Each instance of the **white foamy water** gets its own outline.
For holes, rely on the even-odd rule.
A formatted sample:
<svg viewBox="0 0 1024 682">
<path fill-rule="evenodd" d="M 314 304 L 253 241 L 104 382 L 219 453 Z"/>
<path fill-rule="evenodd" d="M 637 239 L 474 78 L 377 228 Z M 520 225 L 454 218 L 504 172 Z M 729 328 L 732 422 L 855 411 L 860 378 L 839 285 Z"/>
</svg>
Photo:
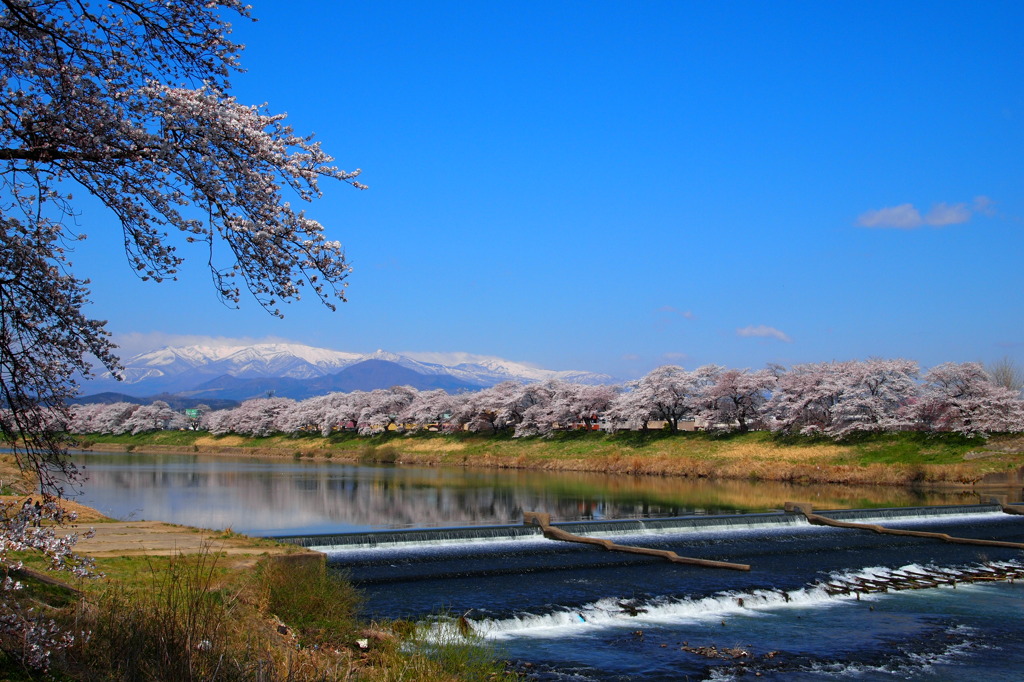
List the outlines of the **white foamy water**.
<svg viewBox="0 0 1024 682">
<path fill-rule="evenodd" d="M 501 619 L 475 619 L 470 615 L 467 620 L 477 634 L 496 639 L 515 637 L 561 638 L 596 629 L 708 623 L 716 623 L 734 616 L 752 617 L 788 609 L 825 608 L 838 607 L 850 601 L 869 601 L 883 599 L 885 593 L 874 592 L 830 595 L 820 583 L 788 591 L 764 589 L 745 591 L 725 591 L 706 597 L 639 600 L 606 598 L 575 608 L 563 607 L 544 613 L 523 613 Z M 919 573 L 944 572 L 951 575 L 966 567 L 943 567 L 913 563 L 895 567 L 875 566 L 830 573 L 823 579 L 823 583 L 843 583 L 859 579 L 884 581 L 895 577 L 896 573 L 914 572 Z M 991 562 L 991 567 L 1024 568 L 1024 564 L 1017 562 Z M 935 587 L 918 589 L 955 589 L 947 584 Z M 968 586 L 961 584 L 960 590 Z"/>
<path fill-rule="evenodd" d="M 449 539 L 397 541 L 384 541 L 371 544 L 349 545 L 307 545 L 308 549 L 323 552 L 331 559 L 359 560 L 391 552 L 397 554 L 435 554 L 450 551 L 465 551 L 466 545 L 497 551 L 525 550 L 548 545 L 554 542 L 538 535 L 530 536 L 519 536 L 489 537 L 468 537 L 455 540 Z"/>
</svg>

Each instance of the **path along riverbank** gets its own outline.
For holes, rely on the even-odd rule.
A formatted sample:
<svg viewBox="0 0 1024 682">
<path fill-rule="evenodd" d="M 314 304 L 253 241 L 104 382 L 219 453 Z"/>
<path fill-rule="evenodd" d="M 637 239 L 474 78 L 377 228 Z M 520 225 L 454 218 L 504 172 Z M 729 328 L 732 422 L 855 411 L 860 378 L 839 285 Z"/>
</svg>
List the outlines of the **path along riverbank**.
<svg viewBox="0 0 1024 682">
<path fill-rule="evenodd" d="M 289 557 L 288 561 L 322 560 L 322 554 L 266 539 L 247 536 L 229 531 L 210 530 L 155 521 L 118 521 L 107 517 L 93 508 L 68 500 L 60 500 L 59 504 L 68 512 L 73 512 L 78 516 L 74 522 L 55 529 L 60 535 L 78 534 L 74 552 L 96 559 L 116 557 L 149 556 L 173 556 L 204 553 L 214 553 L 233 568 L 251 566 L 264 557 Z M 40 499 L 37 495 L 1 495 L 0 502 L 14 503 L 13 509 L 19 509 L 25 500 Z"/>
<path fill-rule="evenodd" d="M 134 452 L 153 454 L 193 454 L 302 459 L 369 464 L 397 464 L 417 466 L 459 466 L 716 479 L 754 480 L 816 484 L 925 486 L 957 488 L 1024 487 L 1024 435 L 997 436 L 986 439 L 969 439 L 951 434 L 879 434 L 848 442 L 779 438 L 767 433 L 751 433 L 722 438 L 704 434 L 569 434 L 549 439 L 429 434 L 364 437 L 274 436 L 263 438 L 212 435 L 202 432 L 157 432 L 132 436 L 81 436 L 80 443 L 83 451 Z"/>
</svg>

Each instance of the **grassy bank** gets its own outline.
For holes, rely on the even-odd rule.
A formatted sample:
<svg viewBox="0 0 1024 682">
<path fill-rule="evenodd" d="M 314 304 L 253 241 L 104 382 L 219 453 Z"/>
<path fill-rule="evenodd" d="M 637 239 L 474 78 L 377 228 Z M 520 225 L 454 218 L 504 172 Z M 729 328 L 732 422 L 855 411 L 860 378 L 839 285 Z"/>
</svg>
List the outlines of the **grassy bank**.
<svg viewBox="0 0 1024 682">
<path fill-rule="evenodd" d="M 37 558 L 25 556 L 27 570 L 16 575 L 26 586 L 18 598 L 73 633 L 90 632 L 89 638 L 78 636 L 72 646 L 53 659 L 49 676 L 23 669 L 14 657 L 0 654 L 0 678 L 14 680 L 45 679 L 72 680 L 287 680 L 297 682 L 339 680 L 497 680 L 513 678 L 495 658 L 495 652 L 453 630 L 446 642 L 424 641 L 412 625 L 404 622 L 366 623 L 357 616 L 360 596 L 343 577 L 327 570 L 322 556 L 309 553 L 242 559 L 217 552 L 215 544 L 198 553 L 173 556 L 128 556 L 97 559 L 97 568 L 105 577 L 61 585 L 45 579 L 62 574 L 31 572 L 44 570 Z M 5 651 L 17 650 L 18 642 L 3 641 Z"/>
<path fill-rule="evenodd" d="M 280 435 L 268 437 L 215 436 L 202 432 L 175 431 L 123 436 L 97 436 L 82 439 L 83 447 L 95 449 L 326 459 L 358 463 L 398 463 L 424 466 L 448 465 L 686 477 L 811 483 L 907 485 L 917 483 L 940 485 L 973 485 L 1014 473 L 1024 465 L 1024 437 L 1017 435 L 978 439 L 949 434 L 898 433 L 865 435 L 843 442 L 797 437 L 782 437 L 762 432 L 722 436 L 703 433 L 564 433 L 551 438 L 515 438 L 496 436 L 424 434 L 406 435 L 391 433 L 372 437 L 338 434 L 329 437 Z"/>
</svg>

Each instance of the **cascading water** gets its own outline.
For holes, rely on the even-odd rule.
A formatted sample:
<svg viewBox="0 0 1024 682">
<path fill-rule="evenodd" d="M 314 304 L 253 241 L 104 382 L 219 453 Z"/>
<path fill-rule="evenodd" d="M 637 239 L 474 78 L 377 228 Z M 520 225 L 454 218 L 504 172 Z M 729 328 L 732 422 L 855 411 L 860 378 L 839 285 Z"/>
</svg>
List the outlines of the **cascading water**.
<svg viewBox="0 0 1024 682">
<path fill-rule="evenodd" d="M 1024 585 L 1006 582 L 949 585 L 905 592 L 831 594 L 825 585 L 845 581 L 883 581 L 888 576 L 955 570 L 990 564 L 1024 569 L 1024 553 L 1014 549 L 943 544 L 924 538 L 882 536 L 864 531 L 811 526 L 799 514 L 776 514 L 556 524 L 570 533 L 615 538 L 615 543 L 671 550 L 683 556 L 750 563 L 752 570 L 744 573 L 670 564 L 661 560 L 543 539 L 535 529 L 514 526 L 366 534 L 361 537 L 308 538 L 300 542 L 326 550 L 331 565 L 347 572 L 367 596 L 366 612 L 373 617 L 403 617 L 429 622 L 455 613 L 479 634 L 495 641 L 503 655 L 522 664 L 537 680 L 702 679 L 823 679 L 856 675 L 858 679 L 1007 679 L 1024 665 Z M 935 530 L 958 536 L 1024 542 L 1024 518 L 1009 516 L 988 505 L 936 509 L 820 512 L 842 520 Z"/>
<path fill-rule="evenodd" d="M 541 535 L 540 530 L 534 527 L 501 525 L 503 526 L 490 526 L 386 531 L 375 532 L 275 537 L 279 541 L 286 542 L 321 551 L 335 551 L 378 548 L 417 547 L 436 545 L 499 541 L 512 541 L 523 538 L 536 538 Z"/>
<path fill-rule="evenodd" d="M 865 523 L 876 523 L 884 525 L 888 522 L 897 522 L 933 520 L 941 519 L 954 520 L 960 516 L 970 516 L 989 513 L 994 514 L 1001 514 L 1002 510 L 1001 506 L 996 504 L 980 505 L 948 505 L 925 507 L 865 509 L 846 509 L 815 512 L 821 515 L 837 520 Z"/>
</svg>

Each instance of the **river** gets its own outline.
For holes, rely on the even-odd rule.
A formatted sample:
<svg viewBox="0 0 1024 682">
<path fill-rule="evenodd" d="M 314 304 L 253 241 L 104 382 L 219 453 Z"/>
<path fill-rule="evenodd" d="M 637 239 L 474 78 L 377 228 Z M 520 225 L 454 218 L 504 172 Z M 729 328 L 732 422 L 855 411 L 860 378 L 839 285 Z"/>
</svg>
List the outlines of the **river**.
<svg viewBox="0 0 1024 682">
<path fill-rule="evenodd" d="M 990 495 L 964 491 L 925 491 L 886 486 L 807 486 L 765 482 L 688 480 L 679 478 L 492 469 L 365 466 L 297 459 L 267 459 L 193 455 L 145 455 L 129 453 L 78 453 L 74 457 L 89 479 L 80 491 L 70 491 L 76 500 L 118 519 L 146 519 L 267 536 L 313 534 L 404 528 L 521 523 L 523 510 L 550 512 L 554 521 L 649 518 L 694 514 L 753 513 L 779 509 L 788 500 L 811 501 L 819 508 L 900 507 L 987 502 Z M 1003 495 L 1019 495 L 1019 489 L 1008 489 Z"/>
<path fill-rule="evenodd" d="M 810 526 L 802 518 L 777 512 L 787 500 L 812 501 L 819 509 L 884 509 L 861 513 L 873 523 L 1024 543 L 1024 519 L 974 504 L 988 501 L 988 494 L 872 488 L 821 487 L 538 472 L 353 466 L 326 462 L 128 454 L 81 455 L 87 478 L 77 499 L 117 518 L 151 519 L 272 536 L 314 536 L 333 565 L 346 571 L 366 594 L 366 615 L 375 618 L 405 617 L 438 623 L 457 616 L 537 680 L 814 680 L 818 679 L 907 680 L 1017 679 L 1024 666 L 1024 584 L 993 582 L 864 595 L 828 595 L 821 583 L 898 571 L 952 571 L 988 563 L 1019 567 L 1024 561 L 1021 550 L 954 545 L 918 538 L 896 538 L 860 531 Z M 523 510 L 548 511 L 557 522 L 577 521 L 616 542 L 672 550 L 681 555 L 748 563 L 750 572 L 700 568 L 547 540 L 520 528 Z M 505 525 L 472 542 L 443 528 Z M 344 547 L 328 536 L 369 531 L 371 541 Z M 898 508 L 950 504 L 937 516 Z M 387 538 L 415 537 L 415 542 L 384 543 Z M 1003 493 L 1019 502 L 1019 489 Z M 593 523 L 629 519 L 629 524 Z M 427 529 L 413 537 L 408 529 Z"/>
</svg>

